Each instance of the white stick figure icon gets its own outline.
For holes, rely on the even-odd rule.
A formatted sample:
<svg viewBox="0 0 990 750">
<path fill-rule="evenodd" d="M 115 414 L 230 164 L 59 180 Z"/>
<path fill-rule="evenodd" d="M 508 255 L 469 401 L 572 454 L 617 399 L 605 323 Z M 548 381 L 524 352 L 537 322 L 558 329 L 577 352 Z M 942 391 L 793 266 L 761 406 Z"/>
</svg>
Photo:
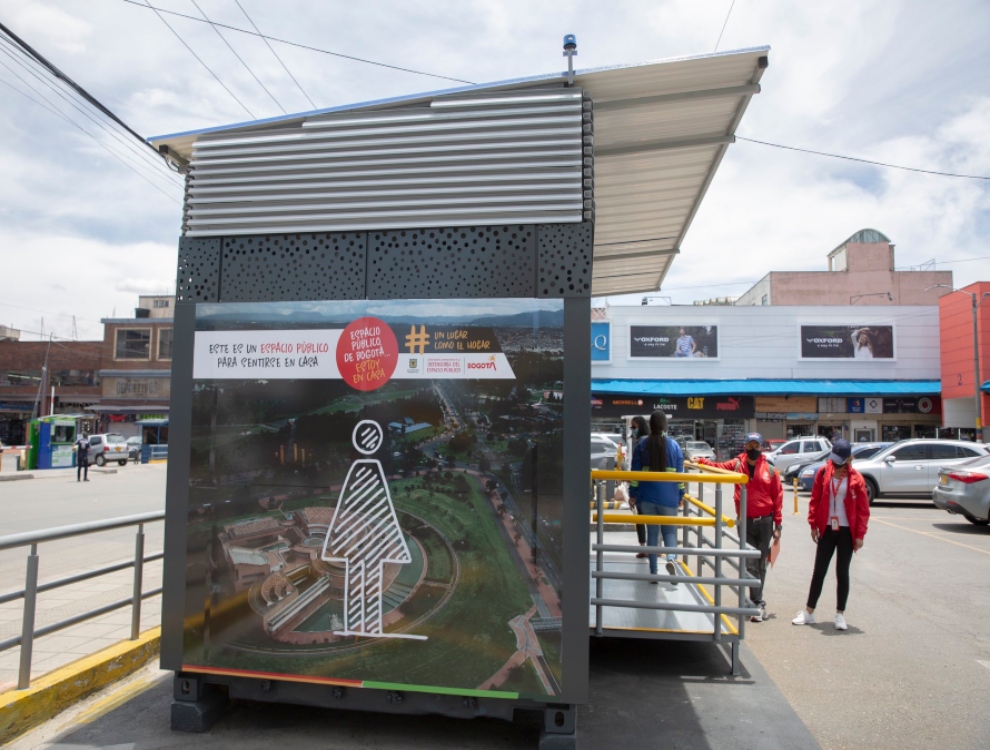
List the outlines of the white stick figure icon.
<svg viewBox="0 0 990 750">
<path fill-rule="evenodd" d="M 365 458 L 353 462 L 344 481 L 321 556 L 323 560 L 345 563 L 345 586 L 343 630 L 335 631 L 338 635 L 426 640 L 425 636 L 385 633 L 383 629 L 384 570 L 387 563 L 406 564 L 413 562 L 410 551 L 400 528 L 382 465 L 377 459 Z M 373 420 L 361 420 L 355 428 L 351 438 L 355 449 L 365 456 L 372 456 L 384 443 L 384 434 L 380 425 Z"/>
</svg>

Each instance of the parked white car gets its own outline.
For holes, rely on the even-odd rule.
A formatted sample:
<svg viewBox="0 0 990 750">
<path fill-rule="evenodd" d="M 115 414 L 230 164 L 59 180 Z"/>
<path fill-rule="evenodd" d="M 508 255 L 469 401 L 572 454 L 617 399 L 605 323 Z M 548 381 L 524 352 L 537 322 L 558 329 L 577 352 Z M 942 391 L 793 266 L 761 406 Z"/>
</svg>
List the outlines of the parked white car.
<svg viewBox="0 0 990 750">
<path fill-rule="evenodd" d="M 930 497 L 939 480 L 939 472 L 942 467 L 953 467 L 979 456 L 990 455 L 986 445 L 963 441 L 932 439 L 913 439 L 898 442 L 867 460 L 855 462 L 854 467 L 864 476 L 871 505 L 876 498 L 886 494 L 924 495 Z"/>
<path fill-rule="evenodd" d="M 699 458 L 706 458 L 714 461 L 716 458 L 716 454 L 710 445 L 704 441 L 688 440 L 681 446 L 686 460 L 695 460 Z"/>
<path fill-rule="evenodd" d="M 831 448 L 831 443 L 827 438 L 820 436 L 814 437 L 800 437 L 789 440 L 775 450 L 765 455 L 782 475 L 792 464 L 800 462 L 807 462 L 814 459 L 814 455 L 821 453 Z"/>
</svg>

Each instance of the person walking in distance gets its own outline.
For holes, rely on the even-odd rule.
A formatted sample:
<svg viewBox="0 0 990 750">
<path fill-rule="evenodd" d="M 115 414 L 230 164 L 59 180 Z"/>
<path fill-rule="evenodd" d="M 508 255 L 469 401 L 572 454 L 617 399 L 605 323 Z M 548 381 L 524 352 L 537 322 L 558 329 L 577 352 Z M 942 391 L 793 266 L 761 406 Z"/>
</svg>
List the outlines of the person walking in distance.
<svg viewBox="0 0 990 750">
<path fill-rule="evenodd" d="M 645 418 L 641 416 L 634 416 L 631 421 L 630 434 L 632 441 L 633 453 L 641 440 L 649 436 L 650 432 L 648 424 Z M 643 524 L 635 524 L 638 542 L 641 547 L 646 546 L 646 526 Z M 632 492 L 631 485 L 637 483 L 631 483 L 628 503 L 633 512 L 638 514 L 637 506 L 635 498 Z M 644 552 L 638 552 L 636 558 L 646 558 L 647 554 Z"/>
<path fill-rule="evenodd" d="M 83 433 L 77 440 L 75 444 L 77 465 L 77 482 L 80 481 L 80 474 L 83 478 L 83 481 L 88 481 L 88 468 L 90 448 L 90 443 L 88 438 L 88 434 Z"/>
<path fill-rule="evenodd" d="M 752 616 L 750 621 L 761 622 L 767 618 L 766 600 L 762 599 L 771 544 L 781 536 L 782 524 L 783 487 L 779 474 L 766 458 L 762 452 L 763 438 L 758 432 L 745 435 L 743 452 L 727 462 L 717 462 L 700 457 L 697 463 L 748 474 L 746 520 L 746 541 L 752 547 L 760 551 L 760 558 L 746 558 L 747 572 L 760 583 L 750 586 L 750 600 L 759 610 L 759 614 Z M 740 515 L 741 485 L 736 485 L 734 497 L 737 520 Z"/>
<path fill-rule="evenodd" d="M 631 471 L 684 472 L 684 459 L 680 446 L 666 435 L 668 417 L 660 410 L 652 412 L 649 422 L 650 434 L 639 441 L 633 453 Z M 685 486 L 683 482 L 658 481 L 630 481 L 630 497 L 635 499 L 637 514 L 652 516 L 676 516 L 684 498 Z M 647 547 L 657 546 L 658 537 L 662 534 L 665 547 L 676 547 L 676 525 L 646 525 Z M 666 556 L 666 570 L 669 575 L 676 575 L 676 555 L 669 552 Z M 648 557 L 651 574 L 658 574 L 657 554 L 649 553 Z"/>
<path fill-rule="evenodd" d="M 814 569 L 806 606 L 791 622 L 796 625 L 815 624 L 814 614 L 833 555 L 837 552 L 836 574 L 837 582 L 837 598 L 835 624 L 837 630 L 848 630 L 844 615 L 849 593 L 849 571 L 853 554 L 863 547 L 870 514 L 867 490 L 863 476 L 852 466 L 851 447 L 848 441 L 839 438 L 833 445 L 829 460 L 816 474 L 809 506 L 808 521 L 811 528 L 811 535 L 817 546 Z"/>
</svg>

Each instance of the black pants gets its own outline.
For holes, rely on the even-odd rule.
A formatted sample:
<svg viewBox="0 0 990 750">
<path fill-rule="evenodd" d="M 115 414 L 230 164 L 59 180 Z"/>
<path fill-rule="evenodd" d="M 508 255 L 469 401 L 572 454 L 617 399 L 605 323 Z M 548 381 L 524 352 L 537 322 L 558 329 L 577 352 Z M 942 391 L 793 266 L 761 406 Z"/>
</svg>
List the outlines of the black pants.
<svg viewBox="0 0 990 750">
<path fill-rule="evenodd" d="M 646 524 L 636 524 L 636 530 L 638 541 L 640 546 L 646 546 Z M 639 514 L 638 505 L 634 513 Z"/>
<path fill-rule="evenodd" d="M 772 515 L 761 518 L 753 519 L 747 519 L 747 543 L 760 551 L 760 558 L 746 558 L 746 568 L 748 573 L 755 578 L 759 578 L 759 585 L 750 586 L 750 600 L 757 605 L 763 602 L 763 589 L 765 582 L 767 561 L 769 556 L 769 550 L 773 540 L 774 525 Z"/>
<path fill-rule="evenodd" d="M 818 540 L 815 563 L 807 604 L 808 609 L 814 609 L 817 605 L 834 551 L 838 550 L 836 571 L 837 585 L 837 611 L 845 611 L 849 593 L 849 570 L 854 551 L 852 537 L 849 527 L 842 526 L 836 532 L 829 526 Z"/>
<path fill-rule="evenodd" d="M 84 459 L 77 464 L 77 482 L 80 478 L 80 474 L 88 481 L 88 460 Z"/>
</svg>

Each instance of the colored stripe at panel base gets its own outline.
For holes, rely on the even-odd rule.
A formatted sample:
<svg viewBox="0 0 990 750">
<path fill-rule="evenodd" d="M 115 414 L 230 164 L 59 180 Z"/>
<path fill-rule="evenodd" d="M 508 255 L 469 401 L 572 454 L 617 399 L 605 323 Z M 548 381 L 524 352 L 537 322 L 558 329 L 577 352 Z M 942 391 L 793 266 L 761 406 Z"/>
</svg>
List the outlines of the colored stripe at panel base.
<svg viewBox="0 0 990 750">
<path fill-rule="evenodd" d="M 310 675 L 295 675 L 260 671 L 225 668 L 206 667 L 195 665 L 183 665 L 182 670 L 189 673 L 211 674 L 238 677 L 250 677 L 285 680 L 285 681 L 362 688 L 425 693 L 441 695 L 449 695 L 506 699 L 517 699 L 521 696 L 516 692 L 416 685 L 396 683 L 329 678 Z"/>
</svg>

